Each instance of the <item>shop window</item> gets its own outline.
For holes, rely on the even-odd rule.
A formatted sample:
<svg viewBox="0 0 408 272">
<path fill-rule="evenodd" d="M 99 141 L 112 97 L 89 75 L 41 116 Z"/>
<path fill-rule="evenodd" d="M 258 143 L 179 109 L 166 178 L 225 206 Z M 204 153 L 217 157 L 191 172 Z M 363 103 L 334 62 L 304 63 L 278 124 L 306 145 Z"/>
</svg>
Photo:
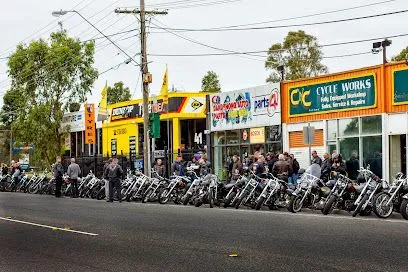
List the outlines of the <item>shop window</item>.
<svg viewBox="0 0 408 272">
<path fill-rule="evenodd" d="M 226 141 L 225 136 L 225 131 L 221 131 L 219 132 L 215 132 L 214 137 L 214 145 L 225 145 Z"/>
<path fill-rule="evenodd" d="M 280 125 L 276 125 L 274 126 L 266 127 L 266 142 L 276 142 L 281 141 L 282 138 L 281 127 Z"/>
<path fill-rule="evenodd" d="M 381 178 L 382 178 L 382 136 L 371 136 L 369 137 L 364 137 L 362 138 L 363 150 L 363 164 L 365 168 L 368 165 L 370 165 L 370 170 L 375 174 Z"/>
<path fill-rule="evenodd" d="M 280 142 L 275 142 L 277 143 L 270 143 L 266 144 L 266 152 L 269 153 L 269 152 L 275 154 L 277 154 L 281 152 L 282 150 L 282 146 Z"/>
<path fill-rule="evenodd" d="M 239 144 L 240 135 L 240 131 L 238 130 L 231 130 L 226 132 L 226 141 L 227 145 L 235 145 Z"/>
<path fill-rule="evenodd" d="M 378 116 L 372 116 L 362 117 L 362 133 L 363 135 L 372 134 L 381 134 L 382 130 L 382 119 L 381 115 L 376 115 Z"/>
<path fill-rule="evenodd" d="M 344 161 L 346 161 L 350 159 L 353 153 L 353 152 L 357 152 L 358 155 L 359 147 L 359 138 L 357 137 L 353 137 L 351 138 L 344 138 L 339 141 L 340 153 L 341 154 Z"/>
<path fill-rule="evenodd" d="M 349 119 L 340 119 L 339 122 L 339 136 L 358 136 L 359 134 L 359 118 L 351 118 Z"/>
<path fill-rule="evenodd" d="M 329 120 L 327 123 L 327 139 L 330 140 L 336 140 L 337 136 L 337 120 Z"/>
</svg>

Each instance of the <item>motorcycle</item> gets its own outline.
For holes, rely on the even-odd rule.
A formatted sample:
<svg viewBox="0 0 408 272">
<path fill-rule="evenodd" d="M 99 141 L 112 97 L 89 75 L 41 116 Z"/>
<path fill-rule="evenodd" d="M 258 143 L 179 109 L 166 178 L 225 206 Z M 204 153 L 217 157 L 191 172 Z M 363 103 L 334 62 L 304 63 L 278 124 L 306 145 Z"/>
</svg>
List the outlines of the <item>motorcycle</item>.
<svg viewBox="0 0 408 272">
<path fill-rule="evenodd" d="M 188 173 L 192 176 L 194 180 L 193 181 L 183 196 L 181 200 L 183 204 L 183 205 L 187 205 L 191 200 L 191 204 L 193 204 L 194 199 L 193 196 L 195 196 L 199 188 L 200 183 L 201 185 L 202 178 L 198 177 L 198 176 L 195 171 L 196 170 L 200 167 L 199 166 L 193 165 L 189 167 L 187 167 L 187 169 Z"/>
<path fill-rule="evenodd" d="M 256 194 L 257 189 L 261 189 L 262 187 L 261 185 L 264 180 L 255 175 L 255 173 L 251 171 L 251 177 L 250 179 L 246 184 L 240 193 L 237 201 L 235 204 L 235 208 L 239 210 L 240 204 L 244 205 L 249 206 L 253 208 L 255 207 L 255 201 L 257 197 L 257 192 Z"/>
<path fill-rule="evenodd" d="M 180 204 L 183 196 L 184 195 L 187 183 L 190 181 L 188 177 L 178 176 L 173 176 L 170 180 L 170 182 L 167 187 L 163 187 L 159 189 L 158 195 L 159 197 L 158 199 L 160 204 L 165 204 L 171 199 L 176 204 Z"/>
<path fill-rule="evenodd" d="M 370 171 L 368 166 L 366 170 L 362 168 L 359 172 L 365 177 L 366 182 L 361 191 L 357 199 L 354 203 L 355 209 L 352 214 L 353 218 L 359 214 L 362 215 L 368 215 L 372 212 L 372 207 L 371 202 L 375 194 L 378 193 L 382 186 L 383 188 L 387 188 L 388 186 L 385 181 L 381 181 L 374 173 Z"/>
<path fill-rule="evenodd" d="M 161 188 L 163 188 L 167 187 L 168 180 L 160 176 L 155 172 L 153 171 L 151 175 L 155 177 L 151 179 L 151 182 L 149 186 L 145 191 L 142 197 L 142 201 L 143 203 L 148 202 L 153 202 L 157 201 L 160 195 L 159 194 Z"/>
<path fill-rule="evenodd" d="M 230 206 L 234 207 L 244 186 L 248 181 L 247 177 L 245 176 L 240 176 L 236 182 L 225 185 L 224 189 L 229 192 L 225 195 L 224 202 L 224 208 L 226 208 Z"/>
<path fill-rule="evenodd" d="M 330 189 L 324 184 L 320 178 L 315 175 L 311 174 L 306 171 L 301 177 L 300 181 L 298 181 L 298 185 L 296 189 L 292 194 L 291 198 L 288 205 L 288 211 L 295 213 L 302 211 L 302 207 L 306 207 L 311 209 L 315 209 L 319 210 L 323 208 L 320 203 L 322 199 L 325 199 L 330 193 Z"/>
<path fill-rule="evenodd" d="M 213 208 L 216 203 L 218 204 L 218 179 L 216 175 L 208 174 L 202 180 L 197 191 L 195 192 L 197 193 L 193 201 L 195 206 L 198 207 L 204 204 L 208 203 L 210 206 L 210 208 Z"/>
<path fill-rule="evenodd" d="M 375 195 L 373 201 L 373 210 L 376 215 L 380 218 L 386 218 L 390 217 L 393 211 L 401 212 L 402 216 L 406 219 L 408 219 L 406 207 L 407 204 L 405 204 L 405 208 L 403 208 L 404 198 L 408 193 L 408 181 L 406 177 L 402 173 L 398 173 L 391 187 L 388 191 L 383 191 Z"/>
<path fill-rule="evenodd" d="M 255 203 L 255 209 L 258 210 L 263 206 L 268 206 L 269 210 L 275 209 L 278 207 L 284 207 L 288 205 L 289 201 L 289 193 L 293 192 L 288 184 L 284 181 L 277 178 L 270 174 L 270 176 L 263 190 L 257 199 Z"/>
</svg>

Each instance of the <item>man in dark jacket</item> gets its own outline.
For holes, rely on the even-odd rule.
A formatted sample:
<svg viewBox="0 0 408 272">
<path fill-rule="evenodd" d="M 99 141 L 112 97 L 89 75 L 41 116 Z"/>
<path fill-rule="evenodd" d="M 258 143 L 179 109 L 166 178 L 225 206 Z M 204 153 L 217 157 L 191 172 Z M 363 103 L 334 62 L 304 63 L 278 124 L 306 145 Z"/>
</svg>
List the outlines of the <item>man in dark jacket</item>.
<svg viewBox="0 0 408 272">
<path fill-rule="evenodd" d="M 274 164 L 273 171 L 273 175 L 278 178 L 287 182 L 288 181 L 289 173 L 293 172 L 292 171 L 292 169 L 290 169 L 290 164 L 285 160 L 285 156 L 282 154 L 279 155 L 279 160 Z"/>
<path fill-rule="evenodd" d="M 333 171 L 337 173 L 345 175 L 347 174 L 346 167 L 346 166 L 342 159 L 341 155 L 337 154 L 336 153 L 333 157 L 333 162 L 331 167 L 331 171 Z"/>
<path fill-rule="evenodd" d="M 346 161 L 346 170 L 347 168 L 348 177 L 352 180 L 357 180 L 358 175 L 358 171 L 360 167 L 359 161 L 358 159 L 358 155 L 357 151 L 353 151 L 352 154 L 352 155 L 348 161 Z"/>
<path fill-rule="evenodd" d="M 112 158 L 108 158 L 110 159 L 105 163 L 103 170 L 103 175 L 102 177 L 105 181 L 105 192 L 106 200 L 109 200 L 109 181 L 105 175 L 105 173 L 107 169 L 108 166 L 112 163 L 113 159 Z"/>
<path fill-rule="evenodd" d="M 184 173 L 183 172 L 182 159 L 181 155 L 178 155 L 176 159 L 173 163 L 171 167 L 171 175 L 179 176 L 183 176 Z"/>
<path fill-rule="evenodd" d="M 61 157 L 58 156 L 56 159 L 56 162 L 53 167 L 53 177 L 54 177 L 56 182 L 56 186 L 55 197 L 61 197 L 61 189 L 63 181 L 63 171 L 64 173 L 63 167 L 61 163 Z"/>
<path fill-rule="evenodd" d="M 254 171 L 255 175 L 261 178 L 265 178 L 266 169 L 265 164 L 265 158 L 263 155 L 259 155 L 257 161 L 252 164 L 252 171 Z"/>
<path fill-rule="evenodd" d="M 234 182 L 239 179 L 240 175 L 242 175 L 243 171 L 243 166 L 241 162 L 240 161 L 239 157 L 236 155 L 234 155 L 232 159 L 233 161 L 233 163 L 230 177 L 230 181 L 233 182 Z"/>
<path fill-rule="evenodd" d="M 329 177 L 332 164 L 333 164 L 329 154 L 327 153 L 325 153 L 324 156 L 324 161 L 322 162 L 321 171 L 321 178 L 325 184 L 329 179 Z"/>
<path fill-rule="evenodd" d="M 313 150 L 312 153 L 312 164 L 318 164 L 320 166 L 322 165 L 322 161 L 320 157 L 318 155 L 316 150 Z"/>
<path fill-rule="evenodd" d="M 122 203 L 121 190 L 121 179 L 123 174 L 123 170 L 121 166 L 118 163 L 118 159 L 114 158 L 111 163 L 106 169 L 104 176 L 108 178 L 109 182 L 109 197 L 108 202 L 113 202 L 114 189 L 116 189 L 117 197 L 120 203 L 121 201 Z"/>
<path fill-rule="evenodd" d="M 154 168 L 154 170 L 157 174 L 157 175 L 161 177 L 165 177 L 166 173 L 165 172 L 165 166 L 163 165 L 163 161 L 160 159 L 158 159 L 155 164 L 153 170 Z"/>
<path fill-rule="evenodd" d="M 290 159 L 292 163 L 292 176 L 291 174 L 292 183 L 295 184 L 299 177 L 299 173 L 300 167 L 299 163 L 295 157 L 294 158 L 294 154 L 290 154 Z"/>
<path fill-rule="evenodd" d="M 199 175 L 200 177 L 204 177 L 208 175 L 209 173 L 210 175 L 210 170 L 205 160 L 204 159 L 200 159 L 199 162 L 200 167 L 199 171 Z"/>
</svg>

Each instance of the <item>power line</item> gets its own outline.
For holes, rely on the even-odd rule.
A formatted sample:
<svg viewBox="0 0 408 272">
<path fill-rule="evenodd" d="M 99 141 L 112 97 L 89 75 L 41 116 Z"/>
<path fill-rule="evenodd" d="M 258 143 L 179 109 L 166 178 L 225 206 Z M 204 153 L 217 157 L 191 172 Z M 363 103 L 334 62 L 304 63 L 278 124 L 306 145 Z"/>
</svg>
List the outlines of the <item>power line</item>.
<svg viewBox="0 0 408 272">
<path fill-rule="evenodd" d="M 313 17 L 330 14 L 337 13 L 345 11 L 353 10 L 367 7 L 379 5 L 392 2 L 399 1 L 397 0 L 389 0 L 385 1 L 377 2 L 374 3 L 345 8 L 334 10 L 304 15 L 292 17 L 273 20 L 259 22 L 243 24 L 233 25 L 221 27 L 217 27 L 209 28 L 210 29 L 219 29 L 234 28 L 248 26 L 256 25 L 260 25 L 269 23 L 273 23 L 298 19 L 308 18 Z"/>
<path fill-rule="evenodd" d="M 300 27 L 316 25 L 320 25 L 337 23 L 353 21 L 367 19 L 380 17 L 392 15 L 400 14 L 408 12 L 408 10 L 401 10 L 397 11 L 372 15 L 356 17 L 343 19 L 334 20 L 318 22 L 306 23 L 298 24 L 284 25 L 270 26 L 258 27 L 236 28 L 219 28 L 215 29 L 211 28 L 193 29 L 185 28 L 167 28 L 167 30 L 178 32 L 210 32 L 233 31 L 238 31 L 259 30 L 274 29 L 294 27 Z M 161 28 L 152 27 L 152 28 L 161 29 Z"/>
</svg>

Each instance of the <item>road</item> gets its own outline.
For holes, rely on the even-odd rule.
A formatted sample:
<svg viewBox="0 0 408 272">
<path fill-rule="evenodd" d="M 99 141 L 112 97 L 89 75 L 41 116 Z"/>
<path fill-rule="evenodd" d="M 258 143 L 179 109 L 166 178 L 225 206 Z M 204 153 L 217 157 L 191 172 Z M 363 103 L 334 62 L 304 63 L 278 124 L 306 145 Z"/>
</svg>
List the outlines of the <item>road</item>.
<svg viewBox="0 0 408 272">
<path fill-rule="evenodd" d="M 354 218 L 342 215 L 324 216 L 317 213 L 306 213 L 292 214 L 287 212 L 242 210 L 216 208 L 134 203 L 110 203 L 88 199 L 55 198 L 50 196 L 20 194 L 16 193 L 0 193 L 0 271 L 195 271 L 382 271 L 408 271 L 407 247 L 408 241 L 408 221 L 400 219 L 384 220 L 373 218 Z"/>
</svg>

